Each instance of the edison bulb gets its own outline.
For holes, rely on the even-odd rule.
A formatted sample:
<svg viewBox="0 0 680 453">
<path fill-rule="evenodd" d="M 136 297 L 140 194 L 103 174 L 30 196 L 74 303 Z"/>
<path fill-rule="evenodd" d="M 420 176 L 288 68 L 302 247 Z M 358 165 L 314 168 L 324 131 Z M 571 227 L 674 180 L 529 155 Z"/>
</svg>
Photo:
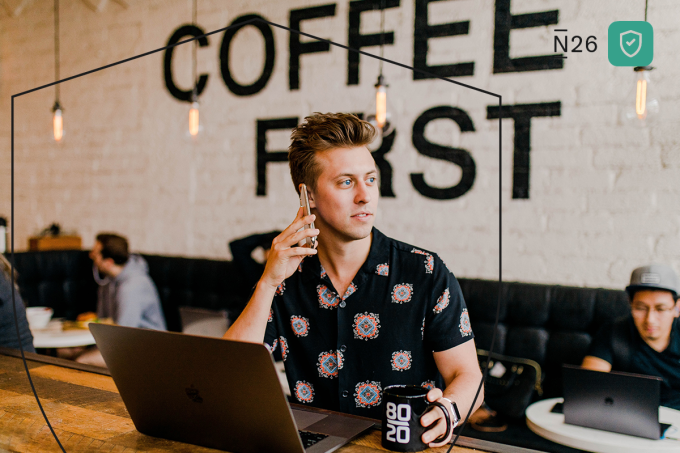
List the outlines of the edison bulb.
<svg viewBox="0 0 680 453">
<path fill-rule="evenodd" d="M 53 113 L 53 133 L 55 141 L 59 142 L 63 137 L 63 120 L 62 111 L 60 107 L 56 103 Z"/>
<path fill-rule="evenodd" d="M 366 120 L 375 127 L 378 132 L 379 139 L 390 134 L 394 129 L 394 121 L 392 113 L 388 106 L 387 85 L 384 80 L 384 76 L 380 75 L 375 86 L 376 90 L 374 103 L 369 107 L 367 115 L 365 116 Z"/>
<path fill-rule="evenodd" d="M 623 116 L 625 120 L 643 126 L 654 120 L 659 112 L 659 101 L 655 94 L 653 85 L 651 84 L 650 73 L 653 68 L 648 66 L 646 67 L 638 67 L 634 68 L 635 78 L 635 84 L 630 88 L 625 100 L 627 105 L 624 109 Z"/>
<path fill-rule="evenodd" d="M 189 132 L 191 136 L 196 136 L 199 131 L 199 105 L 197 101 L 191 103 L 191 108 L 189 112 Z"/>
</svg>

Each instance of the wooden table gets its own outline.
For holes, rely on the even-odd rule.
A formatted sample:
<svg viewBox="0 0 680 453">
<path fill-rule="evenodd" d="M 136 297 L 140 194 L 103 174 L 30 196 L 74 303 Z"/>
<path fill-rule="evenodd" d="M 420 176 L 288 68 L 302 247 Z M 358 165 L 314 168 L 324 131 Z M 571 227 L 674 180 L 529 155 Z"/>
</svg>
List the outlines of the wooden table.
<svg viewBox="0 0 680 453">
<path fill-rule="evenodd" d="M 147 436 L 136 431 L 114 383 L 107 370 L 64 360 L 26 352 L 27 363 L 33 383 L 50 422 L 61 442 L 67 452 L 184 452 L 215 453 L 217 450 Z M 19 352 L 0 347 L 0 452 L 61 452 L 44 420 L 34 397 Z M 529 450 L 461 437 L 452 452 L 468 453 L 474 450 L 501 453 L 529 452 Z M 385 451 L 380 445 L 380 431 L 372 430 L 337 451 L 343 453 L 367 453 Z M 448 446 L 427 451 L 440 453 L 447 452 Z"/>
</svg>

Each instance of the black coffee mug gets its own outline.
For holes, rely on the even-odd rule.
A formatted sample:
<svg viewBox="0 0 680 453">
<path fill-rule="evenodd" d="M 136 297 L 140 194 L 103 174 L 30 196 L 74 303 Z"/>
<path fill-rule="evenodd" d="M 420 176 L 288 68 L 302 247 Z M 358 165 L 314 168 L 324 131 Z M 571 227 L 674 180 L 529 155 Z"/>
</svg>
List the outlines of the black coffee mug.
<svg viewBox="0 0 680 453">
<path fill-rule="evenodd" d="M 431 407 L 436 406 L 441 408 L 444 414 L 447 425 L 447 432 L 433 442 L 441 442 L 451 434 L 451 423 L 449 411 L 444 405 L 438 402 L 429 402 L 426 397 L 429 390 L 415 385 L 395 385 L 386 387 L 383 392 L 382 443 L 383 447 L 393 451 L 406 452 L 422 451 L 428 448 L 428 444 L 422 441 L 421 436 L 428 428 L 421 425 L 421 418 Z"/>
</svg>

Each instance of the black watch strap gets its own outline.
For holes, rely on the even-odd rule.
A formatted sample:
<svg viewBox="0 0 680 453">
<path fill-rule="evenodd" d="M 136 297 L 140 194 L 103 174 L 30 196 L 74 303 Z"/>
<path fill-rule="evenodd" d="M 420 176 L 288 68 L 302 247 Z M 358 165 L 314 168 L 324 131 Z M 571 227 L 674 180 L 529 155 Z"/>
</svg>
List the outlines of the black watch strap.
<svg viewBox="0 0 680 453">
<path fill-rule="evenodd" d="M 455 428 L 460 421 L 460 414 L 457 407 L 456 403 L 445 397 L 441 397 L 447 400 L 450 404 L 452 409 L 452 413 L 451 414 L 452 418 L 451 423 Z"/>
</svg>

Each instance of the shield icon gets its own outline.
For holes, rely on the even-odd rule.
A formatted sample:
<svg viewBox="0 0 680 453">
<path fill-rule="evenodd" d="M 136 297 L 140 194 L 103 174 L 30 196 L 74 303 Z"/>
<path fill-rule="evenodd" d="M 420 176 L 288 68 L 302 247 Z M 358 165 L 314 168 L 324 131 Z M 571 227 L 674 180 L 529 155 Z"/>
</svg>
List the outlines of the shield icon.
<svg viewBox="0 0 680 453">
<path fill-rule="evenodd" d="M 632 30 L 620 33 L 620 47 L 623 53 L 627 56 L 632 58 L 641 50 L 642 34 Z M 626 49 L 635 49 L 632 53 Z M 637 47 L 635 48 L 635 44 L 637 41 Z"/>
</svg>

